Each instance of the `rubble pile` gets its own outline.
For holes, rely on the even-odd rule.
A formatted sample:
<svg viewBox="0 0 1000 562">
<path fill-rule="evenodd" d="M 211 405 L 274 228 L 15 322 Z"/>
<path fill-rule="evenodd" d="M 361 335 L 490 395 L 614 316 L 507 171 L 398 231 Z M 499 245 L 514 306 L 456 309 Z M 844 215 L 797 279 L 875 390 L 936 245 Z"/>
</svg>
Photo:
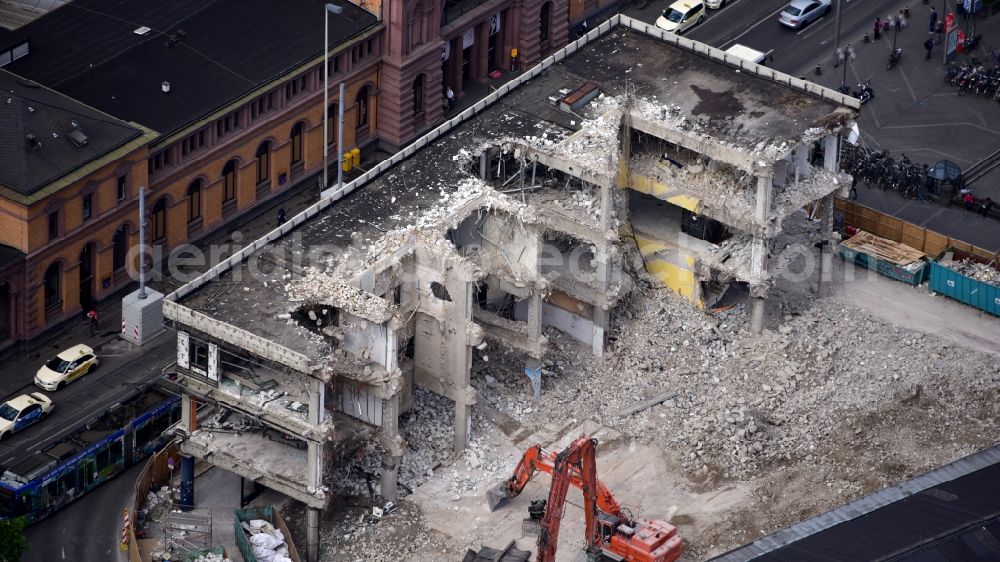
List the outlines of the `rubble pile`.
<svg viewBox="0 0 1000 562">
<path fill-rule="evenodd" d="M 970 259 L 956 260 L 946 260 L 938 262 L 941 266 L 951 269 L 960 274 L 994 286 L 1000 287 L 1000 271 L 991 264 L 986 264 L 974 261 Z"/>
<path fill-rule="evenodd" d="M 146 499 L 143 505 L 144 516 L 144 520 L 148 524 L 160 521 L 163 516 L 170 512 L 172 505 L 172 489 L 168 486 L 164 486 L 155 491 L 152 490 L 147 493 Z"/>
<path fill-rule="evenodd" d="M 321 551 L 324 561 L 335 562 L 387 562 L 425 560 L 456 560 L 461 557 L 442 555 L 447 550 L 440 535 L 430 532 L 418 507 L 411 503 L 403 501 L 397 510 L 381 519 L 374 518 L 369 509 L 343 509 L 336 514 L 336 520 L 325 523 L 321 538 Z"/>
<path fill-rule="evenodd" d="M 493 350 L 488 375 L 498 383 L 500 390 L 486 394 L 480 404 L 507 413 L 528 427 L 591 418 L 620 432 L 625 437 L 651 441 L 678 456 L 675 460 L 694 475 L 712 472 L 727 478 L 750 478 L 767 474 L 773 465 L 812 459 L 815 452 L 832 438 L 848 417 L 874 412 L 919 393 L 931 396 L 990 392 L 1000 368 L 994 359 L 903 328 L 893 327 L 859 310 L 823 300 L 797 310 L 788 310 L 779 328 L 755 339 L 750 336 L 745 305 L 710 316 L 686 306 L 664 290 L 650 288 L 645 295 L 634 295 L 628 310 L 621 310 L 605 357 L 595 359 L 584 346 L 555 330 L 547 330 L 551 350 L 543 372 L 543 398 L 531 401 L 527 380 L 519 374 L 518 363 Z M 642 400 L 667 393 L 677 393 L 662 403 L 625 417 L 621 413 Z M 950 399 L 941 406 L 960 416 L 963 401 Z"/>
</svg>

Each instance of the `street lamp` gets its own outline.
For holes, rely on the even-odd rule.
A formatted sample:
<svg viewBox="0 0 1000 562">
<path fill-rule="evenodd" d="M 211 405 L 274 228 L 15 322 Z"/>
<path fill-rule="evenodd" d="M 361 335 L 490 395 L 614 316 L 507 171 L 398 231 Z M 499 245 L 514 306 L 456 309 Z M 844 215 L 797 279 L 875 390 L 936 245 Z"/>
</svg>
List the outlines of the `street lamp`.
<svg viewBox="0 0 1000 562">
<path fill-rule="evenodd" d="M 339 15 L 343 12 L 343 8 L 334 4 L 326 3 L 324 14 L 324 77 L 323 132 L 323 190 L 329 189 L 328 174 L 328 154 L 329 132 L 328 122 L 329 62 L 329 14 Z M 345 86 L 343 81 L 340 85 L 339 104 L 338 158 L 338 188 L 342 187 L 342 159 L 344 99 Z"/>
<path fill-rule="evenodd" d="M 841 93 L 847 94 L 851 91 L 846 82 L 848 64 L 854 62 L 856 55 L 855 50 L 848 43 L 844 49 L 839 48 L 836 50 L 838 63 L 843 65 L 843 73 L 842 84 L 840 88 Z"/>
</svg>

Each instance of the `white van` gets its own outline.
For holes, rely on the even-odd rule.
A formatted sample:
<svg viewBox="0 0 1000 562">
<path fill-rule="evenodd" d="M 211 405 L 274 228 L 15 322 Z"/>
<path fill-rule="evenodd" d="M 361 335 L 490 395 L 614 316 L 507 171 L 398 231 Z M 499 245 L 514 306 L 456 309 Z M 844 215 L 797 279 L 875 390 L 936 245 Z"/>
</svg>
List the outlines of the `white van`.
<svg viewBox="0 0 1000 562">
<path fill-rule="evenodd" d="M 770 51 L 765 53 L 740 44 L 735 44 L 725 50 L 726 54 L 735 56 L 757 64 L 766 65 L 768 61 L 773 60 L 773 57 Z"/>
</svg>

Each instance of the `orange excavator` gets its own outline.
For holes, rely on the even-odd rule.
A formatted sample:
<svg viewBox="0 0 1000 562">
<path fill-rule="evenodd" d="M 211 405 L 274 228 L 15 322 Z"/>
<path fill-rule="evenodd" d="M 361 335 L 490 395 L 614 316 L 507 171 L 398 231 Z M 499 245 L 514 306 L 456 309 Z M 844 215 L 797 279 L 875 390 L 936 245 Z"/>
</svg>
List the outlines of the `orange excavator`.
<svg viewBox="0 0 1000 562">
<path fill-rule="evenodd" d="M 548 473 L 553 477 L 541 522 L 536 562 L 554 562 L 560 525 L 569 485 L 582 490 L 584 501 L 586 550 L 592 559 L 627 562 L 673 562 L 682 555 L 683 545 L 675 527 L 662 520 L 635 520 L 622 509 L 611 492 L 596 476 L 596 452 L 597 440 L 586 436 L 581 436 L 560 453 L 546 451 L 539 445 L 534 445 L 525 452 L 517 466 L 513 476 L 487 492 L 487 500 L 492 511 L 519 495 L 537 470 Z"/>
</svg>

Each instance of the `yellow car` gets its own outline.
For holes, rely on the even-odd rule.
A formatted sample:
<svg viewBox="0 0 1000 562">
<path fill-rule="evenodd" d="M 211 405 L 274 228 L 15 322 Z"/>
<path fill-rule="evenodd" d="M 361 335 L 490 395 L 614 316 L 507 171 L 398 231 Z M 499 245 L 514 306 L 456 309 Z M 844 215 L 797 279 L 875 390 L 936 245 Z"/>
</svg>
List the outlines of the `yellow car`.
<svg viewBox="0 0 1000 562">
<path fill-rule="evenodd" d="M 18 396 L 0 404 L 0 441 L 7 439 L 14 433 L 23 429 L 28 426 L 45 418 L 53 410 L 53 402 L 47 397 L 37 392 Z"/>
<path fill-rule="evenodd" d="M 704 3 L 699 0 L 677 0 L 666 9 L 660 17 L 656 20 L 655 25 L 660 28 L 676 34 L 680 34 L 697 24 L 703 22 L 706 17 L 706 9 Z"/>
<path fill-rule="evenodd" d="M 83 344 L 79 344 L 60 353 L 54 358 L 45 363 L 36 373 L 34 380 L 35 385 L 47 391 L 53 391 L 61 389 L 68 383 L 90 372 L 98 366 L 99 362 L 92 348 Z"/>
</svg>

